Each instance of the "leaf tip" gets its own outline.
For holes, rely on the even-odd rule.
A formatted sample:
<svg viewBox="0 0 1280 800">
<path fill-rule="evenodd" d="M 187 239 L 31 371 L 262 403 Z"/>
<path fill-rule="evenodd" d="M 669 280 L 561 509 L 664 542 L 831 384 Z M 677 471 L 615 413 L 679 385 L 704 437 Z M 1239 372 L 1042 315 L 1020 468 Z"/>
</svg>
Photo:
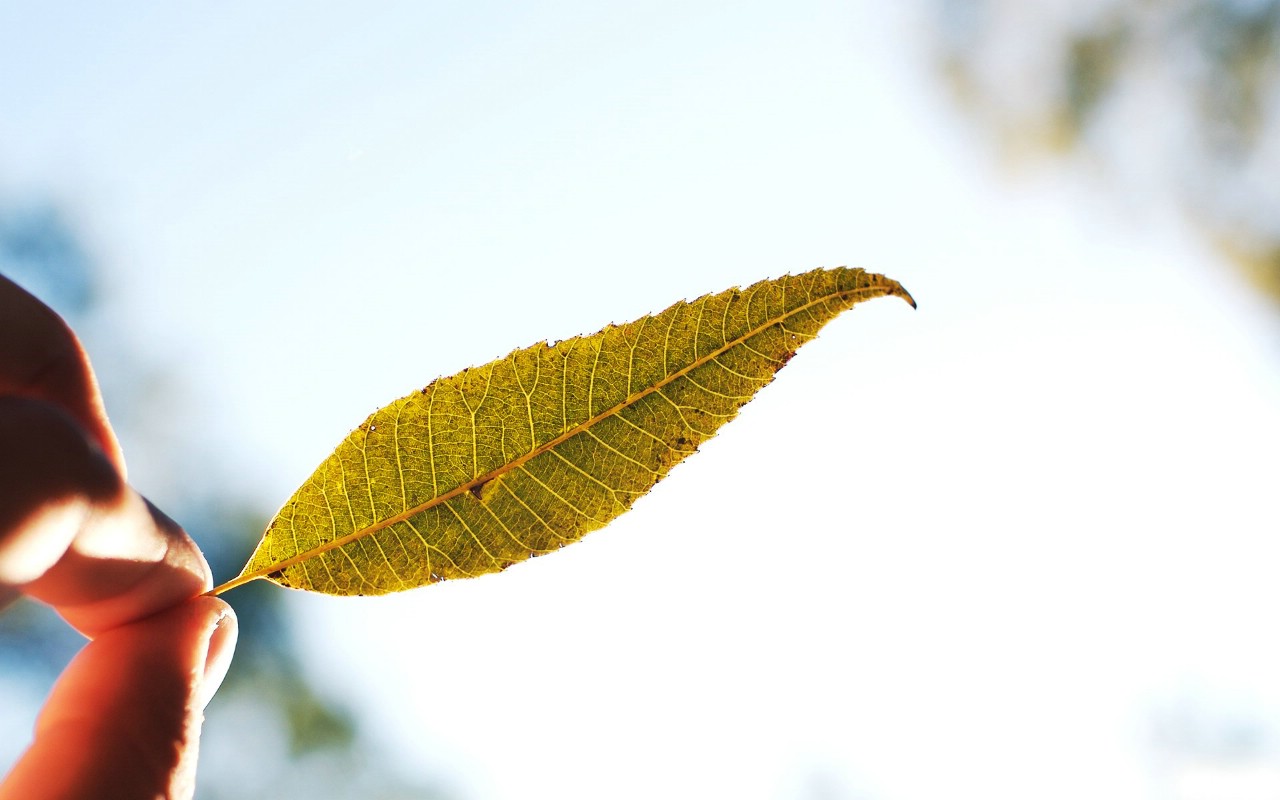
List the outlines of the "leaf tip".
<svg viewBox="0 0 1280 800">
<path fill-rule="evenodd" d="M 917 308 L 917 303 L 909 292 L 902 285 L 895 282 L 894 288 L 889 294 L 900 297 L 911 306 L 913 310 Z"/>
</svg>

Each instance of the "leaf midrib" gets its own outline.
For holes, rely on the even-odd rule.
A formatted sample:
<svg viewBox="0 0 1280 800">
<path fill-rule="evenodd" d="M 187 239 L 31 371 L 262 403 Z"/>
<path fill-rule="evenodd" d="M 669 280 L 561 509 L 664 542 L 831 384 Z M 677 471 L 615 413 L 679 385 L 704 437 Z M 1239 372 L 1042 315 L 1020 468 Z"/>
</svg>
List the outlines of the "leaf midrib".
<svg viewBox="0 0 1280 800">
<path fill-rule="evenodd" d="M 404 511 L 253 572 L 246 572 L 206 593 L 214 596 L 248 582 L 285 569 L 398 524 L 516 469 L 603 420 L 638 402 L 774 325 L 833 297 L 851 297 L 863 293 L 896 294 L 895 287 L 891 284 L 886 286 L 868 286 L 822 296 L 766 321 L 653 384 L 583 422 L 568 429 L 556 437 L 499 467 Z"/>
</svg>

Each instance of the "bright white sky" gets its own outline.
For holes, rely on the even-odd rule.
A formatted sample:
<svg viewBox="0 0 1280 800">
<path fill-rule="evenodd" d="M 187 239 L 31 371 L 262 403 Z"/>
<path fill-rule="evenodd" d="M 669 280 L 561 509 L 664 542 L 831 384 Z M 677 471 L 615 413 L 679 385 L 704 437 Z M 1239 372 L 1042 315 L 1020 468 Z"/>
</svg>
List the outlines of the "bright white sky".
<svg viewBox="0 0 1280 800">
<path fill-rule="evenodd" d="M 1154 202 L 1109 200 L 1088 180 L 1043 174 L 1004 183 L 946 102 L 907 4 L 822 2 L 470 3 L 0 3 L 0 190 L 12 198 L 37 189 L 72 205 L 110 271 L 112 295 L 147 358 L 172 366 L 198 399 L 172 414 L 220 444 L 264 509 L 278 505 L 346 432 L 374 408 L 433 379 L 533 342 L 597 330 L 705 292 L 823 265 L 857 264 L 901 279 L 921 305 L 875 301 L 832 323 L 729 428 L 616 523 L 568 550 L 495 576 L 375 600 L 291 596 L 318 681 L 354 697 L 406 770 L 445 771 L 471 798 L 524 798 L 1274 798 L 1280 791 L 1277 743 L 1219 758 L 1212 742 L 1243 725 L 1280 732 L 1276 490 L 1280 397 L 1274 317 Z M 136 463 L 132 477 L 144 493 L 168 479 Z"/>
</svg>

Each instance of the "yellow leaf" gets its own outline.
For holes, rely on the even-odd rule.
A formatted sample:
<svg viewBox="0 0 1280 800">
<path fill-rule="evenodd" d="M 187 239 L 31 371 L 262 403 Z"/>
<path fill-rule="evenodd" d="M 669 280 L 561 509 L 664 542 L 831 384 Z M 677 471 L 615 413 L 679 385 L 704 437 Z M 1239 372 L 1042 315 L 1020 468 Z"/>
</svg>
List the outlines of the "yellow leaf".
<svg viewBox="0 0 1280 800">
<path fill-rule="evenodd" d="M 620 515 L 729 419 L 827 322 L 860 301 L 891 294 L 915 303 L 896 281 L 857 269 L 836 268 L 783 277 L 673 305 L 661 313 L 553 345 L 541 343 L 428 385 L 374 413 L 349 435 L 278 512 L 241 575 L 214 590 L 215 594 L 261 577 L 288 587 L 338 595 L 383 594 L 447 579 L 479 576 L 563 547 Z"/>
</svg>

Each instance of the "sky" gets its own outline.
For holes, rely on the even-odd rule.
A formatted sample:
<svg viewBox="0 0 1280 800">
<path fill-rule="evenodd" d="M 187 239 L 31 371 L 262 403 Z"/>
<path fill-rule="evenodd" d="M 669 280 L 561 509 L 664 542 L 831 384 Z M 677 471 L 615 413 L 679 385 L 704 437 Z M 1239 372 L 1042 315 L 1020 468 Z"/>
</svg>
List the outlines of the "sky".
<svg viewBox="0 0 1280 800">
<path fill-rule="evenodd" d="M 857 265 L 900 279 L 920 305 L 875 300 L 834 321 L 724 430 L 623 517 L 573 547 L 493 576 L 380 598 L 289 597 L 314 680 L 360 706 L 368 726 L 406 772 L 445 773 L 467 798 L 1016 798 L 1272 798 L 1280 795 L 1280 653 L 1274 634 L 1275 492 L 1280 400 L 1274 316 L 1156 196 L 1117 197 L 1087 169 L 1033 168 L 1011 177 L 954 110 L 933 68 L 917 5 L 872 3 L 317 3 L 95 6 L 0 1 L 0 139 L 0 198 L 49 197 L 70 208 L 107 272 L 107 295 L 134 346 L 188 388 L 161 425 L 194 432 L 234 468 L 227 479 L 270 514 L 368 412 L 432 380 L 535 342 L 593 331 L 701 294 L 818 266 Z M 162 506 L 175 481 L 201 480 L 199 462 L 177 476 L 134 462 L 130 480 Z"/>
</svg>

